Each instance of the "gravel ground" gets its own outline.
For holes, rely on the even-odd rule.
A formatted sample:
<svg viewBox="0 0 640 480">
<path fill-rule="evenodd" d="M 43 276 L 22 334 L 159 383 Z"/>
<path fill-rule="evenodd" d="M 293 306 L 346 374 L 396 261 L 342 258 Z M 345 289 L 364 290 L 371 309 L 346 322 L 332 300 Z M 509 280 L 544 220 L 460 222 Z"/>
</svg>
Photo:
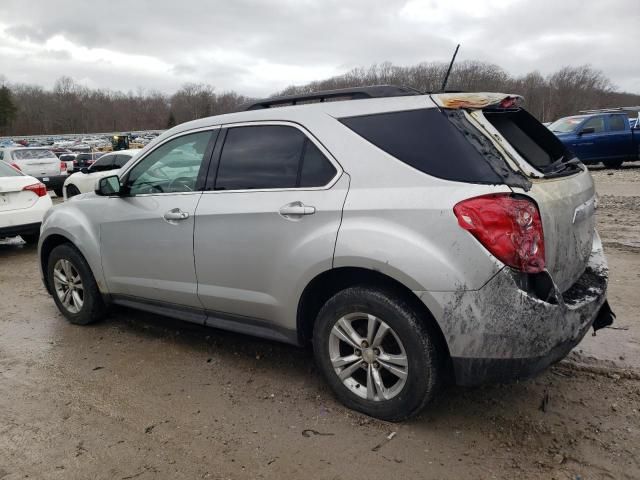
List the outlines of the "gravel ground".
<svg viewBox="0 0 640 480">
<path fill-rule="evenodd" d="M 0 478 L 105 479 L 199 478 L 226 479 L 274 478 L 341 479 L 363 478 L 636 479 L 640 476 L 640 283 L 640 164 L 614 171 L 593 169 L 600 198 L 598 221 L 611 268 L 610 302 L 618 317 L 615 327 L 586 338 L 569 358 L 531 381 L 473 389 L 451 388 L 419 418 L 400 424 L 388 424 L 351 412 L 335 401 L 315 370 L 311 351 L 174 321 L 125 309 L 116 309 L 107 321 L 91 327 L 73 327 L 62 318 L 40 283 L 35 250 L 16 241 L 0 242 L 0 467 Z M 392 432 L 397 432 L 391 441 L 373 451 Z"/>
</svg>

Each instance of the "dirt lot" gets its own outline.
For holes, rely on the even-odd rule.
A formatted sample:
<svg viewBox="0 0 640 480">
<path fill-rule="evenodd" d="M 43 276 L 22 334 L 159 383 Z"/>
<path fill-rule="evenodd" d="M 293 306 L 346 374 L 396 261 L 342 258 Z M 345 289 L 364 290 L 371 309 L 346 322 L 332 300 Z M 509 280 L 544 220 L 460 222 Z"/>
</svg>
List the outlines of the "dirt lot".
<svg viewBox="0 0 640 480">
<path fill-rule="evenodd" d="M 640 479 L 640 226 L 640 164 L 615 171 L 593 170 L 600 196 L 599 226 L 611 267 L 610 301 L 619 318 L 615 327 L 586 338 L 570 358 L 530 382 L 473 389 L 451 388 L 419 418 L 399 425 L 380 422 L 349 411 L 337 403 L 318 376 L 310 351 L 119 309 L 107 321 L 91 327 L 73 327 L 63 319 L 41 285 L 34 250 L 15 241 L 0 243 L 0 479 L 37 478 L 71 479 L 80 478 L 128 479 L 175 478 L 247 479 L 252 478 L 358 479 L 363 478 Z M 393 439 L 374 451 L 390 432 L 398 432 Z"/>
</svg>

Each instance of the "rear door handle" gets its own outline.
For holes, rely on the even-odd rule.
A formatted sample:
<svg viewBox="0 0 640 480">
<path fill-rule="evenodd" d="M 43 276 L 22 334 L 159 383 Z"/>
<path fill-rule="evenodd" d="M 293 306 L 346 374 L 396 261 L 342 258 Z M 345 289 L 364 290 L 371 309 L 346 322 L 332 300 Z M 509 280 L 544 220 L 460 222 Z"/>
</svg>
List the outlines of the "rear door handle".
<svg viewBox="0 0 640 480">
<path fill-rule="evenodd" d="M 281 216 L 287 217 L 291 216 L 294 217 L 314 214 L 316 211 L 315 207 L 304 205 L 301 201 L 298 201 L 287 204 L 280 208 L 279 212 Z"/>
<path fill-rule="evenodd" d="M 175 221 L 184 220 L 188 218 L 190 213 L 182 211 L 178 208 L 174 208 L 174 209 L 167 211 L 163 216 L 165 220 L 170 221 Z"/>
</svg>

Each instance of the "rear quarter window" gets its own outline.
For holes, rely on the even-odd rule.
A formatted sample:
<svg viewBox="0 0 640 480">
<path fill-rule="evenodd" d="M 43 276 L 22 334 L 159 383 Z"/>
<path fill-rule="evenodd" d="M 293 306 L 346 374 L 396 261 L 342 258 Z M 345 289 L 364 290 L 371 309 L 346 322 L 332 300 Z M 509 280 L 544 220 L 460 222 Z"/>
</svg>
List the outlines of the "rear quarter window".
<svg viewBox="0 0 640 480">
<path fill-rule="evenodd" d="M 468 142 L 461 130 L 454 127 L 447 117 L 436 108 L 394 112 L 343 118 L 339 119 L 343 124 L 374 145 L 400 161 L 424 173 L 447 180 L 475 183 L 501 184 L 505 181 L 497 174 L 474 146 Z"/>
</svg>

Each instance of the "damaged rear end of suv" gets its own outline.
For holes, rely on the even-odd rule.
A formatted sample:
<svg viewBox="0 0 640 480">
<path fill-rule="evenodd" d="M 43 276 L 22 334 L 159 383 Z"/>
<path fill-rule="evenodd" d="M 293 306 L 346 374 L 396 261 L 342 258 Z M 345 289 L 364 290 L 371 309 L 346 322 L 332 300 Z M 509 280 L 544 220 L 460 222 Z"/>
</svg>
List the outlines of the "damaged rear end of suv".
<svg viewBox="0 0 640 480">
<path fill-rule="evenodd" d="M 512 191 L 469 198 L 456 204 L 454 210 L 459 226 L 470 233 L 491 254 L 505 266 L 479 289 L 471 290 L 461 287 L 453 294 L 439 294 L 443 312 L 442 320 L 457 384 L 467 385 L 527 378 L 563 358 L 585 335 L 591 327 L 595 330 L 611 325 L 614 317 L 606 299 L 608 269 L 601 242 L 595 227 L 596 192 L 590 173 L 548 130 L 520 106 L 521 97 L 513 95 L 491 94 L 442 94 L 431 97 L 441 110 L 482 156 Z"/>
</svg>

